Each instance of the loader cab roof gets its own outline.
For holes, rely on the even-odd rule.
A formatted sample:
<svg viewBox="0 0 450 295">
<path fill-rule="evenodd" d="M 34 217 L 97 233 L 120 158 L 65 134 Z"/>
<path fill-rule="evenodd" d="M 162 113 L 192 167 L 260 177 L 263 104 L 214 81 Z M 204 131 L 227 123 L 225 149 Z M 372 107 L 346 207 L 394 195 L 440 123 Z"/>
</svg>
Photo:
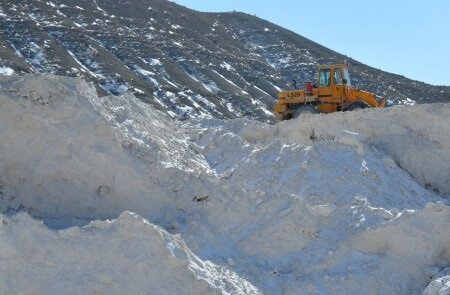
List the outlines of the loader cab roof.
<svg viewBox="0 0 450 295">
<path fill-rule="evenodd" d="M 345 64 L 334 64 L 332 65 L 323 65 L 319 66 L 319 71 L 320 69 L 335 68 L 347 68 L 349 67 Z"/>
</svg>

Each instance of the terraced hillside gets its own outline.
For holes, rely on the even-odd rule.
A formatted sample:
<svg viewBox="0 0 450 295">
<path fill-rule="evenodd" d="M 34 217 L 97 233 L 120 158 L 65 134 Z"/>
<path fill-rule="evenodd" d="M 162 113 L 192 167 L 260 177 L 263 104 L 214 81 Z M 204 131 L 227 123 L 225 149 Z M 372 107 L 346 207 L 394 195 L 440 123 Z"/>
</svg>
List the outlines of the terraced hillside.
<svg viewBox="0 0 450 295">
<path fill-rule="evenodd" d="M 199 13 L 166 0 L 126 1 L 100 0 L 15 0 L 0 2 L 0 70 L 17 73 L 44 72 L 70 76 L 82 76 L 95 83 L 100 94 L 132 92 L 142 100 L 174 117 L 183 118 L 193 117 L 220 118 L 248 117 L 264 121 L 274 121 L 271 110 L 278 90 L 289 88 L 291 79 L 296 78 L 301 86 L 306 80 L 315 80 L 315 69 L 318 64 L 338 63 L 345 59 L 351 63 L 354 83 L 400 104 L 447 101 L 450 96 L 450 87 L 433 86 L 369 67 L 278 26 L 253 16 L 241 13 Z"/>
</svg>

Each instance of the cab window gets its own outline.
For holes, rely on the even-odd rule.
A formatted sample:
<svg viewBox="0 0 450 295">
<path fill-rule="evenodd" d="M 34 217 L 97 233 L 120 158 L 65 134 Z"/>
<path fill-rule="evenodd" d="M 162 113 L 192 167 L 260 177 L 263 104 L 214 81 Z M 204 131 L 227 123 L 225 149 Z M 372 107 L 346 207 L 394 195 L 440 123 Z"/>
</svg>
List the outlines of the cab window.
<svg viewBox="0 0 450 295">
<path fill-rule="evenodd" d="M 349 74 L 347 69 L 344 69 L 344 78 L 345 78 L 347 82 L 346 83 L 347 86 L 351 86 L 351 83 Z"/>
<path fill-rule="evenodd" d="M 335 85 L 342 84 L 342 80 L 341 69 L 337 68 L 334 71 L 334 81 Z"/>
<path fill-rule="evenodd" d="M 327 69 L 321 69 L 319 73 L 319 83 L 320 87 L 329 87 L 331 83 L 331 72 L 329 68 Z"/>
</svg>

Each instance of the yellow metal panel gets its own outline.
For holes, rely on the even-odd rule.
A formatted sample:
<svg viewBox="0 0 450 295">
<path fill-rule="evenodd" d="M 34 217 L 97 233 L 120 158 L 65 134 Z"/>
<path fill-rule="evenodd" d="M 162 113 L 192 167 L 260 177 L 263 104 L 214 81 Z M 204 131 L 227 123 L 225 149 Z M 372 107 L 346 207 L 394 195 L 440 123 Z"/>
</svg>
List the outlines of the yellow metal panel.
<svg viewBox="0 0 450 295">
<path fill-rule="evenodd" d="M 278 104 L 278 103 L 274 105 L 274 112 L 277 113 L 282 113 L 286 112 L 286 105 L 284 104 Z"/>
</svg>

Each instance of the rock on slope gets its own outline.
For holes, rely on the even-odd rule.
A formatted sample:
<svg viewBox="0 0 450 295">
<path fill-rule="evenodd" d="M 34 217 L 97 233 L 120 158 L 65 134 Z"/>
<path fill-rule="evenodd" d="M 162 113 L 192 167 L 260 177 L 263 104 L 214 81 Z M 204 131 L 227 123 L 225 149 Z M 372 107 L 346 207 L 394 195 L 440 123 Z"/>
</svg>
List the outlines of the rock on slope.
<svg viewBox="0 0 450 295">
<path fill-rule="evenodd" d="M 11 293 L 18 286 L 29 286 L 34 293 L 72 292 L 62 287 L 74 285 L 82 292 L 121 293 L 128 285 L 127 277 L 136 281 L 133 291 L 145 293 L 151 285 L 155 294 L 167 294 L 185 287 L 187 293 L 213 292 L 245 294 L 362 294 L 420 294 L 442 269 L 450 265 L 450 233 L 445 226 L 450 222 L 448 160 L 450 156 L 448 119 L 450 107 L 447 103 L 310 116 L 273 125 L 242 119 L 224 121 L 213 119 L 176 122 L 129 94 L 98 98 L 94 86 L 78 78 L 58 77 L 50 75 L 32 75 L 23 77 L 1 77 L 0 102 L 0 206 L 3 217 L 0 252 L 6 264 L 0 270 L 5 283 L 1 292 Z M 94 221 L 119 217 L 115 222 Z M 45 276 L 47 284 L 34 284 Z M 143 219 L 131 213 L 120 214 L 127 210 L 138 213 Z M 182 278 L 173 285 L 175 275 Z"/>
</svg>

